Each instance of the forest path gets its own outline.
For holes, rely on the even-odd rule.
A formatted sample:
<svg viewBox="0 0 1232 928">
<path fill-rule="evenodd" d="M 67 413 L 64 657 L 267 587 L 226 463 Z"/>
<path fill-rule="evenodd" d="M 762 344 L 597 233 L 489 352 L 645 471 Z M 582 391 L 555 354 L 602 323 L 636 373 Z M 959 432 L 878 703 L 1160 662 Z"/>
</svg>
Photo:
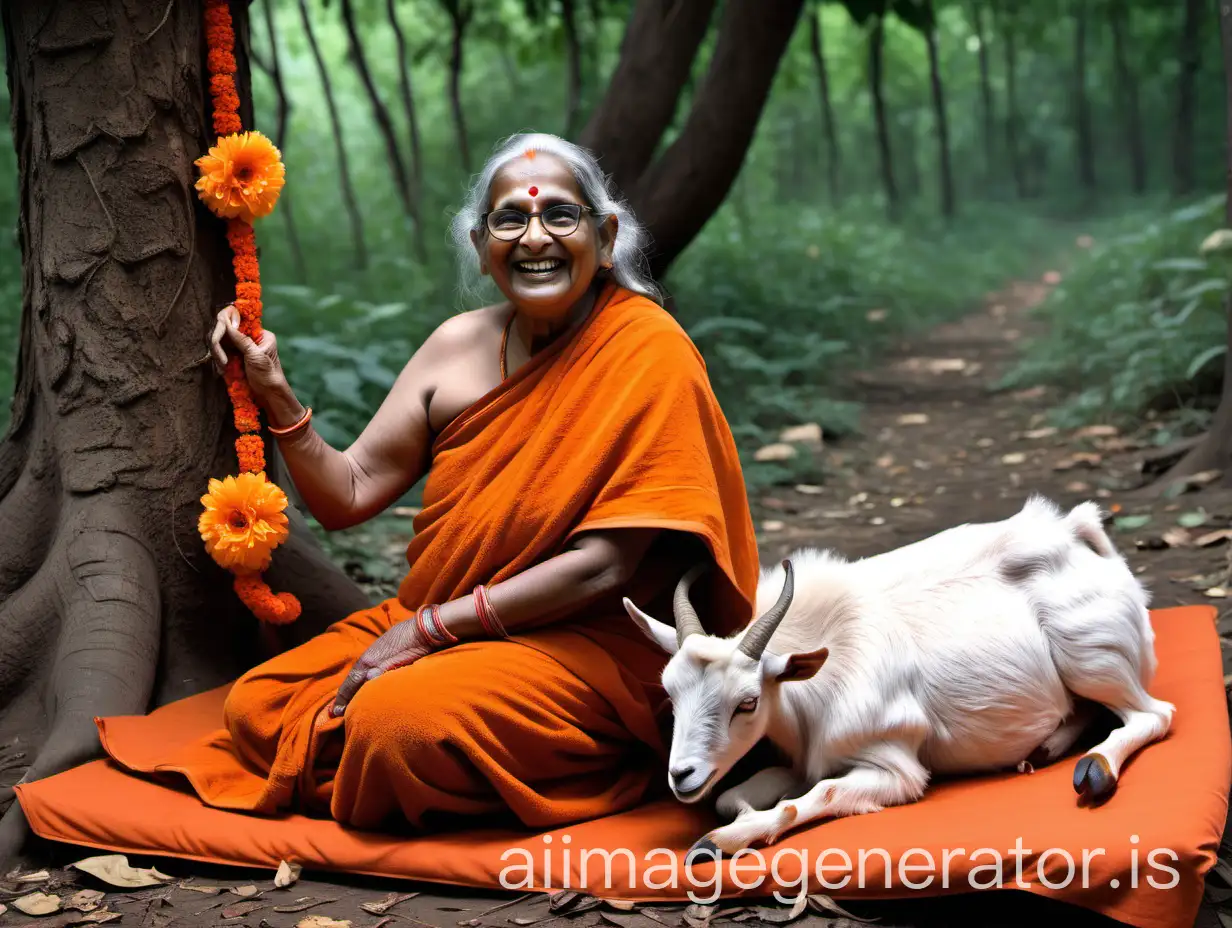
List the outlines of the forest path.
<svg viewBox="0 0 1232 928">
<path fill-rule="evenodd" d="M 1030 492 L 1039 491 L 1065 506 L 1094 497 L 1121 522 L 1113 538 L 1154 593 L 1156 606 L 1206 602 L 1219 606 L 1226 674 L 1232 671 L 1232 600 L 1213 594 L 1229 587 L 1229 540 L 1201 538 L 1232 523 L 1232 492 L 1201 485 L 1173 497 L 1130 501 L 1162 423 L 1148 422 L 1132 435 L 1113 434 L 1107 427 L 1056 433 L 1043 422 L 1059 396 L 1049 390 L 999 391 L 994 387 L 1038 324 L 1029 311 L 1049 292 L 1044 281 L 1019 281 L 992 295 L 972 314 L 905 341 L 876 368 L 854 377 L 849 397 L 864 403 L 861 432 L 832 446 L 796 445 L 797 453 L 817 453 L 823 484 L 776 488 L 752 496 L 763 563 L 771 563 L 804 544 L 829 547 L 854 558 L 905 544 L 962 522 L 1002 518 L 1014 512 Z M 346 875 L 306 874 L 290 889 L 274 889 L 273 872 L 129 855 L 134 866 L 154 865 L 178 881 L 221 888 L 213 899 L 178 887 L 108 892 L 104 904 L 135 928 L 201 928 L 230 925 L 258 928 L 293 928 L 310 915 L 343 921 L 310 923 L 313 928 L 506 928 L 535 925 L 545 928 L 734 928 L 786 923 L 788 910 L 767 899 L 773 911 L 757 913 L 734 903 L 710 912 L 683 912 L 683 906 L 654 907 L 654 917 L 586 905 L 583 896 L 554 914 L 542 896 L 463 890 Z M 1011 891 L 897 901 L 843 903 L 855 916 L 876 918 L 879 928 L 940 928 L 953 925 L 1031 926 L 1052 923 L 1097 928 L 1115 928 L 1115 922 L 1027 894 Z M 362 574 L 382 558 L 400 563 L 410 511 L 403 510 L 352 533 L 335 557 L 363 551 L 364 561 L 349 565 L 374 595 L 388 595 L 386 581 Z M 84 884 L 66 865 L 95 851 L 59 846 L 41 849 L 28 868 L 49 867 L 49 879 L 21 885 L 0 879 L 0 889 L 70 894 Z M 801 928 L 857 928 L 859 921 L 826 917 L 810 908 L 790 923 Z M 417 893 L 382 915 L 360 909 L 391 894 Z M 0 924 L 48 926 L 50 919 L 22 915 L 10 905 Z M 1205 904 L 1196 928 L 1218 928 L 1221 923 L 1213 903 Z M 274 908 L 300 898 L 313 905 L 296 914 L 277 913 Z"/>
</svg>

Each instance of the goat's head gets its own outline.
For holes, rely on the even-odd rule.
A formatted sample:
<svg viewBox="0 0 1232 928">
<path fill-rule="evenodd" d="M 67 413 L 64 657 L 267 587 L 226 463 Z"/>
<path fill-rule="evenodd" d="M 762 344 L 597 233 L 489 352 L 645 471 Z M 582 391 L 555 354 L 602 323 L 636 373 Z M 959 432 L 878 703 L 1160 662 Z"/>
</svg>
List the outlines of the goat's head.
<svg viewBox="0 0 1232 928">
<path fill-rule="evenodd" d="M 776 602 L 741 632 L 728 638 L 707 635 L 689 598 L 689 588 L 706 568 L 705 562 L 693 568 L 678 582 L 673 603 L 675 627 L 650 617 L 625 597 L 623 604 L 633 621 L 671 657 L 663 671 L 662 682 L 673 704 L 674 723 L 669 762 L 669 785 L 677 798 L 685 802 L 698 802 L 765 734 L 777 687 L 784 682 L 808 679 L 822 666 L 829 652 L 824 648 L 811 652 L 780 655 L 766 652 L 766 646 L 790 607 L 795 586 L 791 563 L 784 560 L 784 585 Z"/>
</svg>

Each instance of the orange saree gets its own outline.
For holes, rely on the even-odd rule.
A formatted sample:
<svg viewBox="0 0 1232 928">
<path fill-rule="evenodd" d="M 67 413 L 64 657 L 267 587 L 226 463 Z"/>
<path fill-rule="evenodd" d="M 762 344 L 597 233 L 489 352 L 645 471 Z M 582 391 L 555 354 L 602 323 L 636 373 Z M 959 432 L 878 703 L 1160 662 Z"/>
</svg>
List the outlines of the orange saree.
<svg viewBox="0 0 1232 928">
<path fill-rule="evenodd" d="M 465 642 L 385 674 L 361 688 L 342 719 L 329 716 L 329 706 L 351 665 L 375 639 L 422 604 L 467 596 L 476 584 L 502 580 L 564 550 L 571 538 L 592 528 L 657 527 L 664 531 L 622 594 L 668 618 L 672 586 L 700 553 L 716 565 L 694 587 L 699 612 L 715 633 L 729 634 L 751 618 L 759 563 L 735 442 L 710 387 L 702 358 L 671 315 L 645 298 L 609 284 L 581 329 L 544 351 L 464 412 L 437 437 L 399 595 L 338 621 L 323 634 L 252 669 L 231 688 L 218 731 L 164 756 L 108 742 L 106 719 L 100 720 L 104 744 L 112 759 L 137 772 L 183 775 L 208 805 L 268 814 L 292 808 L 375 829 L 400 818 L 420 826 L 461 814 L 511 815 L 528 826 L 549 827 L 630 809 L 656 791 L 667 750 L 667 702 L 657 680 L 666 657 L 628 620 L 617 596 L 593 605 L 580 616 L 497 641 Z"/>
</svg>

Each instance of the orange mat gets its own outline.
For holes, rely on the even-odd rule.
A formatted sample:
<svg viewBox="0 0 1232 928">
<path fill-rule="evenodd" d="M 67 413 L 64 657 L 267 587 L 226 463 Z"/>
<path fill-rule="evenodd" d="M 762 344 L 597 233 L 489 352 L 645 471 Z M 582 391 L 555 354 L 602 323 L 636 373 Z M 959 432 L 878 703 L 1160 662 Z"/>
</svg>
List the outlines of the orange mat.
<svg viewBox="0 0 1232 928">
<path fill-rule="evenodd" d="M 1232 747 L 1214 608 L 1198 606 L 1153 611 L 1161 667 L 1153 692 L 1177 705 L 1175 726 L 1166 740 L 1149 746 L 1126 766 L 1117 794 L 1102 808 L 1078 808 L 1071 784 L 1072 758 L 1031 774 L 1008 774 L 939 783 L 918 803 L 863 816 L 824 822 L 788 834 L 775 846 L 719 864 L 686 862 L 685 852 L 714 821 L 706 811 L 664 800 L 615 816 L 544 833 L 481 829 L 417 837 L 348 831 L 332 822 L 296 816 L 258 818 L 203 806 L 173 775 L 165 782 L 147 781 L 103 759 L 18 789 L 35 833 L 46 838 L 113 851 L 171 856 L 227 864 L 275 868 L 281 859 L 300 861 L 305 867 L 491 889 L 581 889 L 619 899 L 707 902 L 734 896 L 798 896 L 803 874 L 813 890 L 844 898 L 894 898 L 1013 887 L 1061 899 L 1143 927 L 1191 926 L 1201 901 L 1204 875 L 1214 864 L 1232 785 Z M 124 751 L 150 755 L 217 727 L 226 688 L 168 705 L 153 714 L 162 721 L 160 744 L 124 745 Z M 130 735 L 125 716 L 99 721 L 103 736 L 114 744 Z"/>
</svg>

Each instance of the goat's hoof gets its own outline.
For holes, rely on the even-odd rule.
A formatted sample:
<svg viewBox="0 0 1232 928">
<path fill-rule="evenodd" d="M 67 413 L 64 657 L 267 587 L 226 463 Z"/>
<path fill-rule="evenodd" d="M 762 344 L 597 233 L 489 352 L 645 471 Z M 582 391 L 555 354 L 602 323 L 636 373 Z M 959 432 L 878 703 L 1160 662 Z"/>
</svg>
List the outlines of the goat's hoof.
<svg viewBox="0 0 1232 928">
<path fill-rule="evenodd" d="M 1093 753 L 1085 755 L 1079 759 L 1075 767 L 1073 782 L 1074 788 L 1081 798 L 1093 801 L 1103 801 L 1112 795 L 1116 788 L 1117 782 L 1106 759 L 1102 755 Z"/>
<path fill-rule="evenodd" d="M 713 842 L 709 836 L 703 836 L 694 843 L 687 854 L 686 859 L 695 859 L 695 855 L 698 857 L 710 857 L 717 863 L 722 853 L 719 847 Z"/>
</svg>

